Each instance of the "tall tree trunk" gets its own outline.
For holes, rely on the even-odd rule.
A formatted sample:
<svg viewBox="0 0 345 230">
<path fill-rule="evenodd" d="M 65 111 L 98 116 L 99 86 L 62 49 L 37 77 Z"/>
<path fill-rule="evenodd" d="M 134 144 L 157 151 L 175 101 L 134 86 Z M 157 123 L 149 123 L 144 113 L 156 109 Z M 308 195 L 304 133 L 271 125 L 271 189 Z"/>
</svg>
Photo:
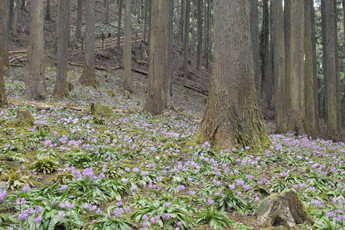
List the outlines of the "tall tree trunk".
<svg viewBox="0 0 345 230">
<path fill-rule="evenodd" d="M 197 6 L 198 28 L 198 37 L 197 54 L 197 58 L 196 67 L 198 71 L 200 67 L 201 54 L 202 52 L 202 28 L 203 23 L 202 20 L 202 8 L 203 2 L 202 0 L 198 0 L 197 2 Z"/>
<path fill-rule="evenodd" d="M 270 56 L 270 44 L 269 37 L 270 33 L 269 31 L 270 25 L 269 21 L 270 21 L 268 0 L 263 0 L 263 14 L 262 29 L 260 37 L 260 55 L 262 63 L 261 70 L 262 75 L 261 86 L 261 96 L 264 102 L 264 104 L 266 108 L 270 108 L 271 106 L 272 92 L 272 68 Z"/>
<path fill-rule="evenodd" d="M 119 3 L 118 8 L 119 6 L 118 13 L 118 21 L 117 36 L 117 46 L 120 47 L 121 30 L 122 16 L 123 0 L 119 0 Z"/>
<path fill-rule="evenodd" d="M 210 18 L 210 0 L 206 0 L 207 4 L 206 8 L 205 6 L 206 17 L 205 15 L 206 24 L 206 28 L 205 51 L 205 57 L 206 63 L 205 65 L 206 69 L 209 69 L 209 65 L 210 47 L 210 25 L 211 27 Z"/>
<path fill-rule="evenodd" d="M 148 8 L 149 0 L 145 0 L 144 11 L 144 37 L 143 39 L 146 43 L 147 39 L 147 32 L 148 16 Z"/>
<path fill-rule="evenodd" d="M 270 142 L 265 130 L 260 111 L 258 106 L 254 80 L 254 73 L 250 32 L 250 11 L 249 0 L 241 1 L 215 0 L 214 5 L 215 24 L 214 27 L 215 54 L 210 93 L 202 122 L 196 138 L 202 141 L 209 141 L 214 145 L 223 148 L 243 147 L 250 146 L 255 149 L 259 149 L 268 147 Z"/>
<path fill-rule="evenodd" d="M 168 14 L 166 17 L 168 21 L 168 26 L 167 30 L 168 38 L 167 37 L 168 49 L 166 54 L 167 62 L 166 60 L 167 70 L 167 74 L 165 82 L 165 90 L 164 88 L 165 94 L 165 107 L 167 108 L 172 106 L 171 103 L 171 98 L 173 95 L 172 85 L 173 71 L 172 59 L 173 41 L 173 13 L 174 9 L 172 0 L 170 2 L 170 0 L 167 2 L 168 6 L 167 5 L 168 9 L 169 9 Z"/>
<path fill-rule="evenodd" d="M 286 68 L 285 63 L 285 46 L 284 27 L 283 0 L 273 0 L 273 24 L 274 22 L 273 29 L 274 27 L 273 34 L 274 50 L 273 55 L 275 86 L 275 112 L 276 128 L 276 132 L 281 133 L 286 130 L 285 126 L 286 112 L 286 78 L 285 74 Z"/>
<path fill-rule="evenodd" d="M 52 1 L 48 0 L 47 1 L 45 15 L 45 19 L 47 20 L 51 20 L 50 13 L 50 5 L 51 3 L 50 2 Z"/>
<path fill-rule="evenodd" d="M 0 107 L 4 107 L 7 103 L 6 93 L 5 92 L 5 88 L 4 71 L 6 64 L 5 60 L 8 58 L 6 57 L 8 54 L 5 49 L 5 28 L 6 26 L 4 22 L 6 5 L 5 6 L 5 1 L 0 1 Z"/>
<path fill-rule="evenodd" d="M 4 50 L 6 53 L 7 54 L 3 55 L 5 64 L 7 66 L 9 66 L 9 58 L 8 54 L 10 42 L 10 24 L 11 18 L 10 10 L 11 0 L 4 0 L 5 4 L 4 12 L 4 16 L 3 21 L 1 21 L 4 25 Z"/>
<path fill-rule="evenodd" d="M 287 115 L 288 119 L 286 132 L 295 133 L 296 135 L 305 134 L 304 125 L 305 102 L 304 100 L 304 78 L 305 74 L 304 67 L 304 2 L 299 0 L 291 0 L 290 19 L 290 40 L 289 61 L 290 75 L 287 76 L 289 85 L 287 109 Z"/>
<path fill-rule="evenodd" d="M 125 19 L 124 24 L 125 22 L 124 29 L 124 51 L 123 49 L 124 57 L 124 66 L 125 74 L 124 89 L 132 93 L 132 81 L 131 54 L 131 16 L 132 18 L 131 12 L 132 4 L 132 0 L 126 0 L 125 7 Z"/>
<path fill-rule="evenodd" d="M 314 103 L 315 109 L 314 107 L 315 112 L 315 116 L 314 121 L 315 121 L 316 133 L 318 133 L 320 132 L 319 121 L 319 97 L 318 93 L 319 85 L 319 80 L 317 76 L 317 70 L 316 65 L 317 67 L 317 60 L 316 62 L 317 57 L 316 52 L 316 38 L 315 19 L 315 15 L 314 0 L 308 0 L 311 2 L 309 3 L 312 7 L 311 8 L 311 19 L 312 47 L 313 63 L 311 64 L 315 67 L 313 68 L 314 84 Z"/>
<path fill-rule="evenodd" d="M 179 39 L 182 43 L 184 40 L 184 26 L 185 22 L 184 24 L 185 18 L 185 1 L 187 0 L 181 0 L 180 11 L 179 29 Z"/>
<path fill-rule="evenodd" d="M 63 98 L 69 95 L 68 89 L 67 76 L 67 68 L 68 46 L 68 39 L 66 39 L 66 34 L 70 33 L 69 23 L 68 23 L 70 11 L 70 0 L 59 0 L 59 6 L 58 4 L 59 9 L 58 14 L 57 49 L 57 76 L 55 84 L 54 92 L 53 93 L 54 97 L 59 98 Z"/>
<path fill-rule="evenodd" d="M 189 43 L 188 45 L 189 38 L 189 34 L 190 16 L 190 0 L 185 0 L 185 11 L 184 30 L 184 48 L 183 65 L 183 69 L 184 77 L 188 77 L 189 73 L 188 69 L 188 65 L 189 47 Z"/>
<path fill-rule="evenodd" d="M 151 13 L 150 34 L 150 41 L 149 66 L 148 98 L 143 110 L 153 115 L 162 114 L 164 108 L 166 104 L 167 93 L 166 88 L 166 82 L 168 77 L 169 71 L 169 65 L 172 63 L 169 63 L 171 52 L 169 42 L 169 33 L 170 29 L 169 20 L 172 0 L 168 0 L 164 1 L 152 1 L 151 6 Z"/>
<path fill-rule="evenodd" d="M 105 22 L 103 23 L 108 24 L 109 24 L 109 0 L 104 0 L 105 14 Z"/>
<path fill-rule="evenodd" d="M 336 0 L 322 0 L 321 13 L 322 11 L 322 23 L 323 45 L 323 70 L 326 88 L 326 113 L 327 135 L 328 138 L 335 141 L 341 141 L 341 134 L 340 129 L 341 125 L 340 112 L 339 77 L 338 66 L 337 61 L 337 36 L 336 17 L 337 19 L 336 10 Z"/>
<path fill-rule="evenodd" d="M 46 97 L 45 76 L 44 59 L 44 49 L 43 26 L 43 0 L 39 0 L 35 1 L 32 1 L 30 7 L 31 11 L 30 20 L 30 44 L 29 57 L 29 71 L 28 78 L 26 82 L 28 90 L 29 97 L 34 100 L 44 100 Z"/>
<path fill-rule="evenodd" d="M 305 24 L 304 28 L 305 30 L 304 35 L 305 57 L 305 121 L 304 125 L 306 134 L 311 137 L 315 138 L 317 134 L 318 130 L 316 118 L 315 103 L 315 84 L 314 86 L 316 76 L 314 75 L 316 71 L 314 70 L 316 69 L 313 52 L 314 47 L 313 46 L 313 40 L 312 17 L 315 17 L 312 13 L 313 1 L 311 0 L 304 0 L 305 14 L 304 18 Z"/>
<path fill-rule="evenodd" d="M 87 0 L 86 3 L 86 22 L 85 45 L 85 52 L 84 67 L 82 74 L 79 79 L 79 81 L 82 85 L 87 86 L 91 86 L 95 88 L 99 87 L 98 86 L 98 83 L 96 79 L 95 68 L 95 9 L 95 0 Z"/>
<path fill-rule="evenodd" d="M 82 14 L 83 0 L 78 0 L 77 5 L 77 12 L 76 29 L 75 36 L 77 40 L 81 40 L 82 36 L 81 30 L 82 24 Z"/>
<path fill-rule="evenodd" d="M 254 76 L 257 92 L 260 92 L 261 78 L 260 58 L 259 43 L 259 24 L 258 20 L 259 15 L 258 8 L 258 0 L 250 0 L 251 7 L 250 8 L 250 22 L 251 30 L 252 46 L 253 52 L 252 50 L 253 55 L 254 69 Z"/>
</svg>

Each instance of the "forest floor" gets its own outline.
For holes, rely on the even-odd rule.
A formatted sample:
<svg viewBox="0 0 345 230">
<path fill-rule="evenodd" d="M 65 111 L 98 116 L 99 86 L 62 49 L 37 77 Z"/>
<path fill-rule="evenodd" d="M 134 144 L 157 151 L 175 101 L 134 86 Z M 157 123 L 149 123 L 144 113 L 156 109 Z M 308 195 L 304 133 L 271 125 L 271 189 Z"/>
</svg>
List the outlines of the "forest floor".
<svg viewBox="0 0 345 230">
<path fill-rule="evenodd" d="M 40 103 L 26 100 L 24 80 L 27 75 L 27 59 L 24 52 L 13 55 L 12 67 L 6 80 L 6 90 L 11 106 L 0 110 L 0 229 L 9 227 L 27 229 L 102 229 L 106 227 L 114 229 L 258 229 L 254 212 L 257 206 L 267 195 L 293 188 L 315 220 L 314 226 L 299 224 L 299 229 L 345 229 L 345 179 L 345 144 L 318 139 L 312 140 L 304 136 L 282 135 L 271 134 L 272 146 L 268 151 L 256 152 L 249 148 L 224 150 L 210 148 L 209 143 L 195 144 L 193 136 L 198 128 L 206 103 L 206 94 L 209 88 L 209 72 L 203 68 L 197 71 L 194 67 L 194 56 L 190 57 L 190 74 L 186 77 L 180 72 L 182 48 L 176 41 L 174 47 L 174 79 L 172 104 L 174 108 L 167 109 L 163 115 L 154 117 L 141 112 L 146 99 L 147 75 L 134 72 L 134 90 L 132 95 L 122 91 L 123 72 L 121 68 L 122 49 L 114 47 L 96 50 L 97 65 L 107 70 L 97 70 L 97 79 L 100 83 L 99 89 L 79 86 L 78 81 L 82 69 L 74 64 L 82 63 L 82 50 L 76 46 L 70 50 L 68 80 L 75 86 L 70 92 L 70 97 L 64 100 L 57 100 L 49 96 L 45 102 Z M 51 95 L 56 76 L 53 51 L 55 24 L 53 19 L 51 24 L 47 23 L 46 34 L 49 38 L 46 43 L 48 62 L 46 70 L 47 95 Z M 147 71 L 147 45 L 143 42 L 133 43 L 133 64 L 135 69 Z M 28 32 L 24 17 L 21 32 L 11 45 L 11 50 L 25 50 L 28 43 Z M 34 123 L 27 126 L 16 126 L 18 108 L 28 109 L 34 117 Z M 107 105 L 99 114 L 90 114 L 89 109 L 91 103 Z M 56 18 L 55 1 L 52 1 L 52 18 Z M 274 124 L 267 121 L 269 131 L 274 131 Z M 98 1 L 96 12 L 102 11 L 101 1 Z M 116 24 L 106 27 L 106 31 L 115 30 Z M 104 19 L 100 15 L 98 23 Z M 99 24 L 97 28 L 105 28 Z"/>
</svg>

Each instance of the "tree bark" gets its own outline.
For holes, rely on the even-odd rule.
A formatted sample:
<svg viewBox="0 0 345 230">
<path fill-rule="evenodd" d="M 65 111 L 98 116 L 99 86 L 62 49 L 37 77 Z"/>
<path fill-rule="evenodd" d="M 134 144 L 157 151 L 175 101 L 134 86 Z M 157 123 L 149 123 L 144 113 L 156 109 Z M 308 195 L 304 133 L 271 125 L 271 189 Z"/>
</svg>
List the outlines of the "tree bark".
<svg viewBox="0 0 345 230">
<path fill-rule="evenodd" d="M 211 88 L 203 119 L 200 127 L 196 135 L 197 141 L 208 141 L 215 146 L 223 148 L 228 148 L 249 146 L 255 149 L 260 149 L 268 147 L 270 143 L 269 139 L 265 131 L 265 127 L 262 118 L 258 105 L 255 91 L 254 74 L 250 30 L 250 9 L 249 0 L 239 1 L 218 0 L 214 2 L 214 13 L 215 17 L 214 34 L 215 55 L 211 83 Z"/>
<path fill-rule="evenodd" d="M 289 38 L 290 45 L 288 66 L 289 70 L 289 75 L 287 75 L 289 87 L 288 95 L 287 112 L 288 121 L 287 122 L 287 128 L 286 132 L 294 133 L 298 135 L 306 133 L 304 128 L 305 108 L 304 85 L 304 78 L 305 74 L 304 67 L 304 2 L 299 0 L 291 0 L 290 17 L 290 40 Z"/>
<path fill-rule="evenodd" d="M 7 103 L 6 93 L 5 92 L 5 88 L 4 71 L 6 63 L 6 55 L 8 55 L 8 54 L 5 50 L 5 27 L 6 25 L 4 24 L 5 12 L 5 1 L 0 1 L 0 107 L 4 107 Z"/>
<path fill-rule="evenodd" d="M 261 80 L 260 56 L 259 45 L 259 24 L 258 20 L 259 15 L 258 8 L 258 0 L 250 0 L 251 7 L 250 8 L 250 17 L 251 33 L 253 54 L 254 72 L 255 85 L 256 85 L 257 92 L 260 92 Z"/>
<path fill-rule="evenodd" d="M 82 36 L 81 30 L 82 24 L 82 16 L 83 0 L 78 0 L 77 5 L 77 12 L 76 29 L 75 36 L 77 40 L 81 40 Z"/>
<path fill-rule="evenodd" d="M 45 19 L 47 20 L 51 20 L 50 13 L 50 5 L 51 3 L 50 2 L 52 1 L 48 0 L 47 1 L 45 15 Z"/>
<path fill-rule="evenodd" d="M 147 32 L 148 16 L 148 8 L 149 0 L 145 0 L 144 11 L 144 37 L 143 39 L 146 43 L 147 39 Z"/>
<path fill-rule="evenodd" d="M 67 74 L 67 68 L 68 46 L 68 39 L 66 39 L 66 34 L 70 33 L 70 29 L 68 23 L 70 11 L 70 0 L 60 0 L 58 5 L 59 9 L 58 15 L 57 48 L 57 76 L 55 84 L 54 92 L 53 93 L 54 97 L 59 98 L 63 98 L 69 95 L 68 89 Z"/>
<path fill-rule="evenodd" d="M 272 68 L 270 54 L 270 41 L 269 37 L 270 33 L 270 29 L 269 17 L 270 19 L 268 0 L 263 0 L 263 15 L 262 28 L 260 36 L 260 57 L 262 62 L 261 71 L 262 75 L 261 84 L 261 96 L 264 102 L 264 104 L 266 108 L 270 108 L 271 106 L 272 92 Z"/>
<path fill-rule="evenodd" d="M 43 0 L 38 0 L 36 1 L 32 1 L 30 7 L 31 11 L 30 20 L 30 48 L 29 55 L 30 53 L 29 62 L 29 71 L 28 78 L 26 82 L 30 99 L 37 100 L 44 100 L 46 97 L 45 76 L 44 59 L 44 49 L 43 26 Z"/>
<path fill-rule="evenodd" d="M 109 0 L 104 0 L 105 14 L 105 22 L 103 23 L 108 24 L 109 24 Z"/>
<path fill-rule="evenodd" d="M 122 16 L 122 10 L 123 4 L 123 0 L 119 0 L 119 3 L 118 8 L 119 6 L 118 13 L 118 21 L 117 36 L 117 46 L 120 47 L 121 30 Z"/>
<path fill-rule="evenodd" d="M 202 9 L 203 2 L 204 1 L 201 0 L 197 1 L 197 5 L 198 27 L 198 36 L 197 53 L 197 58 L 196 67 L 198 71 L 200 67 L 201 54 L 202 52 L 202 29 L 203 31 L 202 24 L 203 26 Z"/>
<path fill-rule="evenodd" d="M 341 134 L 340 129 L 341 125 L 340 112 L 339 76 L 339 73 L 337 61 L 337 44 L 336 9 L 336 0 L 322 0 L 321 12 L 322 14 L 322 23 L 323 45 L 323 70 L 326 88 L 326 113 L 327 135 L 328 138 L 335 141 L 341 141 Z"/>
<path fill-rule="evenodd" d="M 151 20 L 150 25 L 149 66 L 148 98 L 143 110 L 154 115 L 162 114 L 164 108 L 166 104 L 167 93 L 166 88 L 166 82 L 169 76 L 169 65 L 172 63 L 169 63 L 171 53 L 169 41 L 170 37 L 169 34 L 170 28 L 169 20 L 170 12 L 172 5 L 172 0 L 168 0 L 164 1 L 152 1 L 151 6 Z"/>
<path fill-rule="evenodd" d="M 281 133 L 285 131 L 286 107 L 286 83 L 287 85 L 285 73 L 286 69 L 285 62 L 285 46 L 284 27 L 283 0 L 273 0 L 272 4 L 273 10 L 273 29 L 273 37 L 274 47 L 273 58 L 275 86 L 275 110 L 276 132 Z"/>
<path fill-rule="evenodd" d="M 125 7 L 125 17 L 124 40 L 124 49 L 123 53 L 124 59 L 124 66 L 125 74 L 124 89 L 132 93 L 132 81 L 131 54 L 131 17 L 132 17 L 131 13 L 132 3 L 131 5 L 132 0 L 126 0 Z"/>
<path fill-rule="evenodd" d="M 305 8 L 305 14 L 304 18 L 305 22 L 304 31 L 305 60 L 305 123 L 304 125 L 306 134 L 311 137 L 315 138 L 318 132 L 318 121 L 316 121 L 315 100 L 315 84 L 314 86 L 316 76 L 314 74 L 317 72 L 315 71 L 316 67 L 313 52 L 314 47 L 313 46 L 313 39 L 312 18 L 314 15 L 312 14 L 313 0 L 304 0 Z"/>
<path fill-rule="evenodd" d="M 85 45 L 85 51 L 84 68 L 81 77 L 80 76 L 79 81 L 82 85 L 86 86 L 90 86 L 96 88 L 98 87 L 98 83 L 96 79 L 95 68 L 95 13 L 95 0 L 87 0 L 86 3 L 86 22 Z"/>
<path fill-rule="evenodd" d="M 188 43 L 189 39 L 189 28 L 190 22 L 189 24 L 190 18 L 190 0 L 185 0 L 185 11 L 184 30 L 184 41 L 183 39 L 184 44 L 184 48 L 183 65 L 183 69 L 184 77 L 186 77 L 189 75 L 188 66 L 189 45 Z"/>
</svg>

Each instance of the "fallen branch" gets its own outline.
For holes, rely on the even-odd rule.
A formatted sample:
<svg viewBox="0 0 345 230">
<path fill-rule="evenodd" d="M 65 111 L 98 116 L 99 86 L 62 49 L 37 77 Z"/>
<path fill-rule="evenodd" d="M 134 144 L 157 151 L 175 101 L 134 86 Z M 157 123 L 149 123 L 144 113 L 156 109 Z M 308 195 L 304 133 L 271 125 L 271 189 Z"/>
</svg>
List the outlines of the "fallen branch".
<svg viewBox="0 0 345 230">
<path fill-rule="evenodd" d="M 132 71 L 145 75 L 148 75 L 148 72 L 138 69 L 134 68 L 132 68 Z"/>
<path fill-rule="evenodd" d="M 184 85 L 184 87 L 198 93 L 202 94 L 206 96 L 208 96 L 208 92 L 194 87 L 189 85 Z"/>
</svg>

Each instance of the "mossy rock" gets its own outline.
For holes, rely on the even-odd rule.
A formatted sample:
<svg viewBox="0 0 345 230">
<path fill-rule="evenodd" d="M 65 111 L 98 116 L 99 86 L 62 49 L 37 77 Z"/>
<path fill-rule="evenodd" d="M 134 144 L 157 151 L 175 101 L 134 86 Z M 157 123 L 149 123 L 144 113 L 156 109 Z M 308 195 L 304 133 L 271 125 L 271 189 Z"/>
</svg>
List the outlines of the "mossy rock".
<svg viewBox="0 0 345 230">
<path fill-rule="evenodd" d="M 35 121 L 35 120 L 32 115 L 31 111 L 27 108 L 19 108 L 17 112 L 17 116 L 15 120 L 10 125 L 10 126 L 19 127 L 24 127 L 33 126 Z"/>
<path fill-rule="evenodd" d="M 116 95 L 116 93 L 112 90 L 107 90 L 106 92 L 108 96 L 113 97 L 117 96 Z"/>
<path fill-rule="evenodd" d="M 273 194 L 265 198 L 260 204 L 255 212 L 256 217 L 257 215 L 258 224 L 263 228 L 269 229 L 269 227 L 276 226 L 287 227 L 287 229 L 298 229 L 297 225 L 307 223 L 312 225 L 314 222 L 312 218 L 304 206 L 302 201 L 297 195 L 296 191 L 292 189 L 281 192 L 280 194 Z"/>
<path fill-rule="evenodd" d="M 113 112 L 112 111 L 112 107 L 111 107 L 107 105 L 97 104 L 92 103 L 89 108 L 88 112 L 90 112 L 97 117 L 109 117 L 111 116 Z"/>
</svg>

